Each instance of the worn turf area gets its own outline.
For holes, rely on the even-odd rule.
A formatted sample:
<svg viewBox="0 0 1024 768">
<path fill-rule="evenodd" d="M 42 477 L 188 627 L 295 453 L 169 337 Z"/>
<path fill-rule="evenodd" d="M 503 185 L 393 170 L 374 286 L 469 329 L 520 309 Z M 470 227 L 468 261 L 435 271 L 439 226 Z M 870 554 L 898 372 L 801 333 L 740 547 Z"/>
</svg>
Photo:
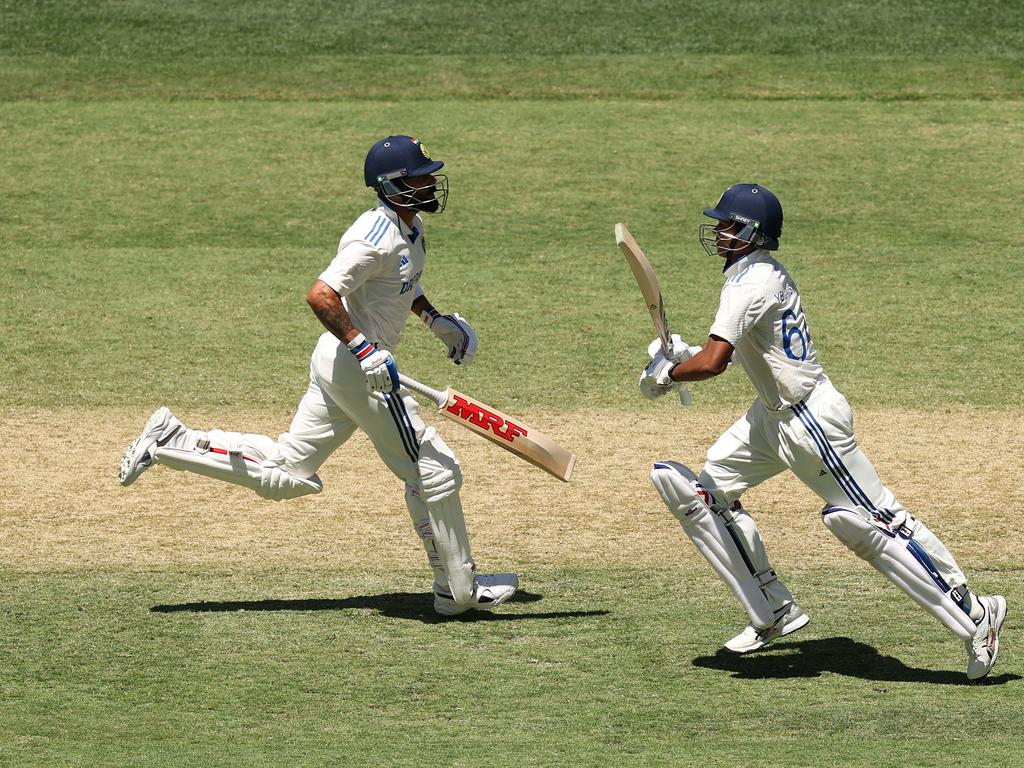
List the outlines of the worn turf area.
<svg viewBox="0 0 1024 768">
<path fill-rule="evenodd" d="M 249 491 L 156 466 L 127 490 L 116 483 L 119 455 L 144 423 L 149 411 L 101 409 L 51 413 L 19 410 L 3 413 L 7 438 L 0 447 L 0 490 L 8 523 L 0 533 L 0 561 L 28 569 L 198 564 L 202 565 L 366 567 L 418 565 L 423 557 L 405 510 L 401 483 L 388 474 L 367 440 L 357 435 L 320 470 L 326 489 L 320 495 L 277 504 L 259 499 Z M 656 565 L 696 560 L 697 556 L 647 479 L 652 461 L 670 457 L 699 468 L 706 449 L 738 414 L 666 406 L 644 421 L 616 412 L 522 413 L 527 421 L 576 451 L 580 457 L 571 483 L 565 485 L 451 423 L 425 412 L 460 457 L 465 476 L 463 499 L 479 562 L 487 569 L 523 568 L 538 564 Z M 862 412 L 857 425 L 862 446 L 901 501 L 945 539 L 968 567 L 1017 568 L 1024 566 L 1013 530 L 1024 495 L 1004 448 L 1024 432 L 1024 420 L 1015 412 L 988 413 Z M 745 494 L 744 503 L 762 523 L 770 551 L 781 566 L 812 567 L 824 559 L 849 564 L 850 554 L 828 534 L 819 521 L 820 500 L 787 473 Z M 276 433 L 287 428 L 288 413 L 178 411 L 190 425 Z M 377 479 L 372 493 L 359 492 L 368 476 Z M 969 488 L 965 487 L 964 466 L 972 466 Z"/>
</svg>

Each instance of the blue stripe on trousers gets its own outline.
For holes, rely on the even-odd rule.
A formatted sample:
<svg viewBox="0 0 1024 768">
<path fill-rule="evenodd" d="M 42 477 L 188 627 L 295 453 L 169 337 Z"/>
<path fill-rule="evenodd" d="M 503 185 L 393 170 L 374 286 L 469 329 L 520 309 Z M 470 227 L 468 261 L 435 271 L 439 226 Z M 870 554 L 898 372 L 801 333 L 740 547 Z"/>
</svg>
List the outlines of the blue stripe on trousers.
<svg viewBox="0 0 1024 768">
<path fill-rule="evenodd" d="M 860 487 L 830 444 L 823 431 L 805 404 L 798 403 L 792 407 L 807 430 L 812 439 L 817 445 L 823 461 L 848 497 L 855 505 L 860 505 L 874 512 L 878 511 L 867 495 Z"/>
<path fill-rule="evenodd" d="M 408 430 L 408 433 L 418 460 L 419 447 L 419 443 L 417 438 L 415 429 L 412 424 L 403 400 L 400 394 L 393 398 L 397 408 Z"/>
<path fill-rule="evenodd" d="M 395 424 L 403 444 L 404 449 L 412 461 L 418 462 L 418 447 L 416 443 L 414 433 L 410 436 L 402 419 L 395 407 L 394 398 L 390 395 L 384 392 L 383 396 L 388 408 L 390 414 Z"/>
</svg>

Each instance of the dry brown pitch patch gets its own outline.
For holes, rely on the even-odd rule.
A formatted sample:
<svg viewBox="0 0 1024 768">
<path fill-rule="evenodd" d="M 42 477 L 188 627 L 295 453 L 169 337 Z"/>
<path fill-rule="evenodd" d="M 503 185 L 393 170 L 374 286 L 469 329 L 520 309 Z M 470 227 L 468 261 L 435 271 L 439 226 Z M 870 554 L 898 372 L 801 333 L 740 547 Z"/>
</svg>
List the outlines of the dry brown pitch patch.
<svg viewBox="0 0 1024 768">
<path fill-rule="evenodd" d="M 414 565 L 423 557 L 403 504 L 401 483 L 389 475 L 367 441 L 358 435 L 332 456 L 323 469 L 324 493 L 280 504 L 262 500 L 246 490 L 157 466 L 126 490 L 116 480 L 119 456 L 149 415 L 137 410 L 64 410 L 53 412 L 19 409 L 0 412 L 6 436 L 0 451 L 0 499 L 4 523 L 0 531 L 0 563 L 26 569 L 86 566 L 153 566 L 176 564 L 370 567 L 380 563 Z M 665 408 L 654 418 L 638 419 L 623 413 L 523 414 L 528 420 L 580 454 L 574 481 L 564 485 L 449 423 L 438 426 L 462 462 L 465 476 L 463 500 L 477 558 L 483 568 L 517 568 L 531 563 L 658 564 L 692 560 L 697 556 L 647 480 L 652 460 L 672 457 L 697 468 L 706 449 L 738 414 Z M 1020 567 L 1023 557 L 1017 546 L 1018 515 L 1024 506 L 1021 480 L 1024 413 L 962 412 L 940 413 L 889 411 L 857 414 L 862 445 L 896 495 L 947 542 L 966 568 Z M 807 565 L 852 556 L 828 535 L 819 520 L 820 501 L 793 478 L 784 474 L 747 493 L 743 501 L 760 522 L 771 554 L 778 565 Z M 276 433 L 287 426 L 288 414 L 181 412 L 190 425 Z"/>
</svg>

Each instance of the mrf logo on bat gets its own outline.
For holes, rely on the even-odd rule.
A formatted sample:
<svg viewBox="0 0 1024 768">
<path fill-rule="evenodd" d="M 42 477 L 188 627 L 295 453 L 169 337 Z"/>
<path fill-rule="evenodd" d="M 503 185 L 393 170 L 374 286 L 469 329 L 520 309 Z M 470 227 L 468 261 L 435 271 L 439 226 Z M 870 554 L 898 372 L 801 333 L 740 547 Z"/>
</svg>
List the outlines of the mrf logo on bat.
<svg viewBox="0 0 1024 768">
<path fill-rule="evenodd" d="M 453 394 L 454 402 L 446 408 L 447 411 L 472 424 L 485 430 L 489 430 L 495 434 L 511 443 L 518 436 L 527 436 L 528 430 L 507 419 L 500 416 L 475 403 L 471 402 L 457 394 Z"/>
</svg>

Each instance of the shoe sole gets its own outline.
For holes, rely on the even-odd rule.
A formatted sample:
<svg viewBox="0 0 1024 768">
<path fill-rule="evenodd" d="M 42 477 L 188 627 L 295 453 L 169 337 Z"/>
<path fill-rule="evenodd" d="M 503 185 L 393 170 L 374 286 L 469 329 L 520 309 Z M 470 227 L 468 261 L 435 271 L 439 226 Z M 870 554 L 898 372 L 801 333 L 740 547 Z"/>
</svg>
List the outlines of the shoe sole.
<svg viewBox="0 0 1024 768">
<path fill-rule="evenodd" d="M 762 649 L 766 647 L 776 640 L 794 633 L 803 628 L 810 622 L 810 617 L 805 613 L 796 619 L 786 624 L 780 634 L 766 641 L 754 646 L 744 649 L 733 649 L 723 645 L 723 650 L 736 655 L 742 655 L 754 652 Z"/>
<path fill-rule="evenodd" d="M 448 617 L 453 616 L 457 616 L 472 610 L 488 611 L 496 608 L 506 602 L 515 594 L 515 589 L 505 596 L 486 604 L 478 604 L 460 605 L 452 601 L 451 606 L 444 605 L 443 609 L 439 609 L 436 600 L 437 596 L 435 592 L 435 598 L 434 611 L 439 615 Z M 447 600 L 451 600 L 451 598 L 443 598 Z"/>
<path fill-rule="evenodd" d="M 999 634 L 1006 617 L 1007 611 L 1007 604 L 1005 599 L 996 602 L 1000 609 L 996 616 L 996 620 L 992 624 L 995 630 L 995 643 L 990 664 L 983 674 L 976 678 L 970 678 L 976 680 L 982 679 L 989 674 L 994 667 L 998 656 L 1000 645 Z"/>
<path fill-rule="evenodd" d="M 156 442 L 158 436 L 170 419 L 171 414 L 168 408 L 162 406 L 151 415 L 139 436 L 128 447 L 122 457 L 118 478 L 119 482 L 122 486 L 129 486 L 143 473 L 137 470 L 139 463 L 152 444 Z"/>
</svg>

